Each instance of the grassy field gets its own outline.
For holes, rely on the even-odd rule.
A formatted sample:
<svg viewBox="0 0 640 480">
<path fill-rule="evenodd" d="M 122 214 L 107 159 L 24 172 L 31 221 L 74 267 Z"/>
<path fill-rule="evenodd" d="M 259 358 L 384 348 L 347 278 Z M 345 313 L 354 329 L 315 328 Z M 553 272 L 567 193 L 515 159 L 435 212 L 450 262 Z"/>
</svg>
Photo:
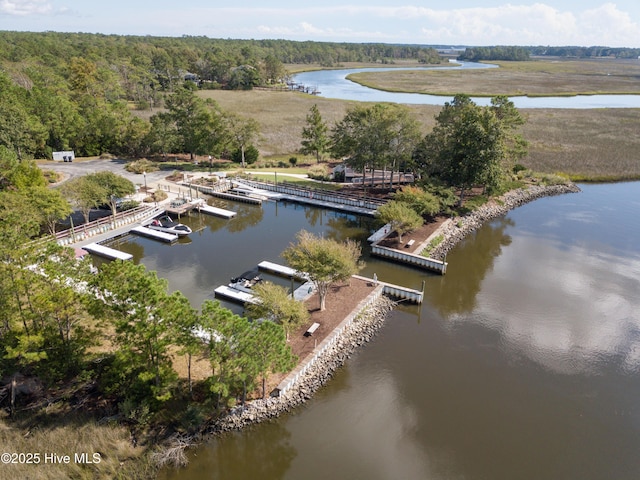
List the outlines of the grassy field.
<svg viewBox="0 0 640 480">
<path fill-rule="evenodd" d="M 0 418 L 0 443 L 3 453 L 31 454 L 31 463 L 20 462 L 18 456 L 15 463 L 3 463 L 0 469 L 0 480 L 28 479 L 32 480 L 75 479 L 115 479 L 154 478 L 156 469 L 151 466 L 143 448 L 132 446 L 128 427 L 105 424 L 100 425 L 77 414 L 68 413 L 60 418 L 48 411 L 56 407 L 48 407 L 46 415 L 30 415 L 23 420 L 19 419 L 13 420 L 10 427 Z M 52 454 L 57 455 L 55 462 Z"/>
<path fill-rule="evenodd" d="M 499 68 L 476 70 L 418 70 L 390 72 L 371 72 L 352 74 L 347 78 L 370 87 L 390 91 L 445 95 L 450 96 L 460 92 L 476 96 L 494 96 L 500 94 L 538 96 L 567 96 L 579 94 L 640 94 L 640 60 L 601 59 L 585 60 L 550 60 L 544 59 L 525 62 L 488 62 L 501 66 Z"/>
<path fill-rule="evenodd" d="M 529 154 L 521 163 L 534 170 L 546 173 L 565 173 L 575 180 L 608 180 L 640 178 L 640 112 L 635 109 L 522 109 L 527 122 L 523 130 L 524 136 L 530 143 Z M 276 158 L 286 160 L 290 156 L 302 158 L 297 152 L 300 147 L 302 129 L 311 105 L 316 104 L 323 118 L 330 126 L 342 119 L 345 113 L 355 102 L 328 99 L 294 92 L 238 91 L 203 91 L 201 95 L 216 100 L 223 108 L 254 119 L 261 125 L 261 136 L 257 145 L 264 159 Z M 421 124 L 425 134 L 433 128 L 440 106 L 412 105 L 410 109 Z M 561 68 L 550 61 L 550 68 Z M 574 62 L 568 62 L 567 68 L 574 66 Z"/>
</svg>

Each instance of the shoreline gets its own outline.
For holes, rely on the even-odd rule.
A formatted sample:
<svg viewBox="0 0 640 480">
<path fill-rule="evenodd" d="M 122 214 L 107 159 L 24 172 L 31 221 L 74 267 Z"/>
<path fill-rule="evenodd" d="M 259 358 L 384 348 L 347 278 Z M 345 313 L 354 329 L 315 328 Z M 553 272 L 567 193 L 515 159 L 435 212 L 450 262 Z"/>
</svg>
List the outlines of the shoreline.
<svg viewBox="0 0 640 480">
<path fill-rule="evenodd" d="M 231 410 L 229 414 L 222 417 L 206 428 L 204 434 L 208 436 L 241 429 L 250 425 L 274 418 L 288 412 L 312 398 L 316 391 L 331 379 L 336 370 L 343 366 L 348 359 L 363 345 L 372 340 L 383 325 L 389 312 L 395 307 L 396 303 L 386 296 L 382 295 L 371 304 L 359 312 L 354 320 L 340 335 L 336 342 L 329 348 L 308 368 L 303 376 L 295 384 L 279 397 L 269 397 L 248 402 L 244 405 Z"/>
<path fill-rule="evenodd" d="M 446 259 L 446 254 L 468 235 L 482 226 L 486 222 L 498 217 L 506 215 L 509 211 L 540 198 L 571 193 L 577 193 L 581 191 L 579 187 L 572 182 L 567 184 L 544 186 L 536 185 L 518 189 L 508 192 L 471 212 L 465 216 L 447 219 L 425 242 L 440 235 L 444 237 L 438 245 L 432 249 L 429 256 L 434 259 L 441 260 Z"/>
<path fill-rule="evenodd" d="M 226 414 L 202 426 L 200 431 L 189 437 L 173 437 L 164 447 L 165 452 L 171 451 L 171 461 L 161 462 L 160 468 L 170 466 L 176 468 L 189 463 L 183 450 L 199 446 L 218 436 L 277 418 L 292 411 L 312 398 L 317 391 L 322 388 L 358 349 L 373 339 L 384 324 L 390 312 L 395 308 L 396 302 L 384 295 L 380 295 L 377 299 L 357 313 L 353 322 L 340 333 L 336 341 L 317 357 L 301 377 L 285 392 L 279 396 L 249 401 L 244 405 L 233 408 Z M 447 220 L 432 233 L 427 240 L 443 234 L 444 240 L 431 251 L 431 258 L 442 259 L 458 243 L 486 222 L 506 214 L 513 209 L 540 198 L 568 193 L 576 193 L 581 191 L 574 183 L 545 186 L 536 185 L 508 192 L 462 217 Z"/>
</svg>

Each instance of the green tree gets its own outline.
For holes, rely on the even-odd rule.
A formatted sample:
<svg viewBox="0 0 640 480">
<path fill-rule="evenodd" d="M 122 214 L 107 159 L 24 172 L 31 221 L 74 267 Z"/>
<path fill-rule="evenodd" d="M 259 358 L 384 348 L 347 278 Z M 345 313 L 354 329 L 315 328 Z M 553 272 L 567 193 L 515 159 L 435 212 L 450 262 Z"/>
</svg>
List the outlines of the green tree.
<svg viewBox="0 0 640 480">
<path fill-rule="evenodd" d="M 152 116 L 150 120 L 151 124 L 150 130 L 145 141 L 152 152 L 160 152 L 166 160 L 168 153 L 177 150 L 179 143 L 179 139 L 176 127 L 172 117 L 168 112 L 161 112 Z"/>
<path fill-rule="evenodd" d="M 460 205 L 463 201 L 465 192 L 476 184 L 482 184 L 486 186 L 494 186 L 498 184 L 503 174 L 502 162 L 505 158 L 504 136 L 504 127 L 493 110 L 477 106 L 467 95 L 456 95 L 451 103 L 447 102 L 436 118 L 436 124 L 432 132 L 424 138 L 419 160 L 425 170 L 450 185 L 458 188 L 460 192 Z"/>
<path fill-rule="evenodd" d="M 35 206 L 41 219 L 41 224 L 45 225 L 50 235 L 55 235 L 56 231 L 56 226 L 59 220 L 64 219 L 73 212 L 69 203 L 63 196 L 59 190 L 42 187 L 32 188 L 28 196 Z"/>
<path fill-rule="evenodd" d="M 103 199 L 107 197 L 107 192 L 105 188 L 94 181 L 88 174 L 87 176 L 75 177 L 63 184 L 61 188 L 62 194 L 77 208 L 82 212 L 86 224 L 90 221 L 90 214 L 91 210 L 97 208 L 103 203 Z"/>
<path fill-rule="evenodd" d="M 247 340 L 247 347 L 246 358 L 250 361 L 248 367 L 248 372 L 251 377 L 255 377 L 260 376 L 262 380 L 262 398 L 264 399 L 266 395 L 266 380 L 268 373 L 285 373 L 295 366 L 297 359 L 293 354 L 289 345 L 287 345 L 286 336 L 282 326 L 269 321 L 252 323 Z"/>
<path fill-rule="evenodd" d="M 247 362 L 244 358 L 244 347 L 250 326 L 247 319 L 234 314 L 229 310 L 222 307 L 218 301 L 205 300 L 201 308 L 201 325 L 204 336 L 208 337 L 209 347 L 209 357 L 213 372 L 210 381 L 210 391 L 215 395 L 218 407 L 228 400 L 239 387 L 246 388 L 247 378 L 242 371 L 242 364 Z"/>
<path fill-rule="evenodd" d="M 360 247 L 352 239 L 341 243 L 334 240 L 316 236 L 302 229 L 297 235 L 297 244 L 291 244 L 282 254 L 283 258 L 288 262 L 291 267 L 301 272 L 307 273 L 317 290 L 319 296 L 320 310 L 326 310 L 326 298 L 329 288 L 338 282 L 345 281 L 358 272 L 364 266 L 359 260 L 361 253 Z"/>
<path fill-rule="evenodd" d="M 226 138 L 225 125 L 222 114 L 215 102 L 206 102 L 198 97 L 192 90 L 185 88 L 180 88 L 167 99 L 168 113 L 176 128 L 176 135 L 180 142 L 180 146 L 184 152 L 189 152 L 192 160 L 199 154 L 211 154 L 217 150 L 221 150 L 225 144 Z"/>
<path fill-rule="evenodd" d="M 318 108 L 314 103 L 306 117 L 306 124 L 302 130 L 302 145 L 300 152 L 306 155 L 315 155 L 317 162 L 320 162 L 330 145 L 330 140 L 328 134 L 328 126 L 323 120 Z"/>
<path fill-rule="evenodd" d="M 309 319 L 310 315 L 305 305 L 291 296 L 285 287 L 268 282 L 264 282 L 256 285 L 252 289 L 258 301 L 247 305 L 245 311 L 249 318 L 257 320 L 262 318 L 272 320 L 281 325 L 284 329 L 288 340 L 290 331 L 305 323 Z"/>
<path fill-rule="evenodd" d="M 0 146 L 5 146 L 14 151 L 19 159 L 26 158 L 38 151 L 42 151 L 46 141 L 46 134 L 45 129 L 37 117 L 30 112 L 28 103 L 25 99 L 24 90 L 13 84 L 4 73 L 0 71 Z"/>
<path fill-rule="evenodd" d="M 191 371 L 193 355 L 203 352 L 204 348 L 204 343 L 202 339 L 198 334 L 198 330 L 200 326 L 200 317 L 198 313 L 191 305 L 188 299 L 180 292 L 174 292 L 167 300 L 168 309 L 170 313 L 169 321 L 174 330 L 175 339 L 175 343 L 179 348 L 179 354 L 187 356 L 187 375 L 189 392 L 191 395 L 193 388 Z"/>
<path fill-rule="evenodd" d="M 436 196 L 416 186 L 405 186 L 393 194 L 393 199 L 407 204 L 420 216 L 432 216 L 438 213 L 441 209 L 440 202 Z"/>
<path fill-rule="evenodd" d="M 99 296 L 93 303 L 94 311 L 112 322 L 115 330 L 114 341 L 118 348 L 118 355 L 126 371 L 125 376 L 133 382 L 132 397 L 138 395 L 143 399 L 161 401 L 169 399 L 171 395 L 170 389 L 176 378 L 172 365 L 169 348 L 172 344 L 172 327 L 171 322 L 176 313 L 167 293 L 167 280 L 159 279 L 155 272 L 147 271 L 143 265 L 137 265 L 127 261 L 113 261 L 102 266 L 100 272 L 91 279 L 90 285 L 98 290 Z"/>
<path fill-rule="evenodd" d="M 78 262 L 72 249 L 62 247 L 51 241 L 44 252 L 40 252 L 38 264 L 41 274 L 33 279 L 34 284 L 30 287 L 34 290 L 32 305 L 37 319 L 38 331 L 42 336 L 42 350 L 47 356 L 47 362 L 41 362 L 39 370 L 45 373 L 50 382 L 80 372 L 86 359 L 86 349 L 97 343 L 98 328 L 95 321 L 87 311 L 82 291 L 78 286 L 90 279 L 90 258 Z"/>
<path fill-rule="evenodd" d="M 402 235 L 419 227 L 424 223 L 423 218 L 413 209 L 406 203 L 394 200 L 391 200 L 377 209 L 376 215 L 383 224 L 389 223 L 392 230 L 396 231 L 398 235 L 398 241 L 402 244 Z"/>
<path fill-rule="evenodd" d="M 111 206 L 112 214 L 115 217 L 117 210 L 117 201 L 136 192 L 135 186 L 131 181 L 121 176 L 110 171 L 103 171 L 87 175 L 90 182 L 100 187 L 98 191 L 103 195 L 99 202 L 102 204 L 107 204 Z"/>
<path fill-rule="evenodd" d="M 246 161 L 245 157 L 247 148 L 250 147 L 259 132 L 259 126 L 258 122 L 251 118 L 244 118 L 233 113 L 226 113 L 225 116 L 228 126 L 228 130 L 230 138 L 230 142 L 240 153 L 241 164 L 243 168 L 246 166 Z"/>
<path fill-rule="evenodd" d="M 507 96 L 496 96 L 491 99 L 491 109 L 501 123 L 504 137 L 505 153 L 505 168 L 511 169 L 516 162 L 526 156 L 528 149 L 528 143 L 524 138 L 519 130 L 526 122 L 525 118 L 521 114 L 512 101 Z"/>
<path fill-rule="evenodd" d="M 406 107 L 398 105 L 382 104 L 376 104 L 372 106 L 357 106 L 347 112 L 344 118 L 333 127 L 331 137 L 331 147 L 332 155 L 336 158 L 346 157 L 345 163 L 353 168 L 364 172 L 366 168 L 391 168 L 392 172 L 402 162 L 410 160 L 413 152 L 420 139 L 418 124 Z M 391 184 L 394 179 L 391 175 Z"/>
<path fill-rule="evenodd" d="M 282 82 L 286 74 L 286 71 L 283 64 L 277 56 L 273 54 L 268 54 L 264 60 L 263 64 L 264 72 L 263 76 L 267 84 L 274 84 Z"/>
</svg>

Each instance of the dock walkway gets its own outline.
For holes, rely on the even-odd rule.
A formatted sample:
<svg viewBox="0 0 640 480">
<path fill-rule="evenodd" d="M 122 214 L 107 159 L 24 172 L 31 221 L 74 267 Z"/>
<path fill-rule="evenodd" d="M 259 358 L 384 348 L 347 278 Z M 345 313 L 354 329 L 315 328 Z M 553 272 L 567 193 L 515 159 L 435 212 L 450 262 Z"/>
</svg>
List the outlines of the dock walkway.
<svg viewBox="0 0 640 480">
<path fill-rule="evenodd" d="M 258 264 L 258 268 L 265 271 L 288 278 L 292 277 L 296 279 L 303 280 L 308 280 L 308 276 L 305 272 L 300 272 L 294 269 L 287 266 L 278 264 L 268 261 L 263 261 Z"/>
<path fill-rule="evenodd" d="M 151 229 L 145 226 L 138 226 L 131 229 L 131 232 L 136 233 L 140 235 L 159 240 L 171 243 L 178 240 L 178 235 Z"/>
<path fill-rule="evenodd" d="M 409 301 L 419 304 L 422 303 L 424 294 L 422 291 L 374 279 L 373 279 L 358 275 L 353 275 L 353 277 L 362 280 L 383 286 L 383 294 Z"/>
<path fill-rule="evenodd" d="M 306 204 L 329 209 L 368 216 L 375 216 L 377 208 L 386 202 L 370 198 L 366 199 L 351 195 L 341 194 L 326 190 L 308 188 L 286 184 L 274 184 L 252 180 L 239 179 L 235 182 L 266 192 L 275 192 L 280 195 L 276 199 Z"/>
<path fill-rule="evenodd" d="M 106 258 L 112 259 L 129 260 L 134 257 L 130 254 L 117 250 L 95 243 L 91 243 L 81 247 L 85 250 L 89 252 Z"/>
<path fill-rule="evenodd" d="M 212 215 L 228 219 L 236 216 L 237 212 L 215 207 L 208 205 L 204 204 L 197 207 L 198 211 Z"/>
<path fill-rule="evenodd" d="M 225 285 L 221 285 L 214 290 L 216 297 L 223 297 L 223 298 L 241 303 L 255 303 L 256 299 L 254 295 L 229 287 Z"/>
</svg>

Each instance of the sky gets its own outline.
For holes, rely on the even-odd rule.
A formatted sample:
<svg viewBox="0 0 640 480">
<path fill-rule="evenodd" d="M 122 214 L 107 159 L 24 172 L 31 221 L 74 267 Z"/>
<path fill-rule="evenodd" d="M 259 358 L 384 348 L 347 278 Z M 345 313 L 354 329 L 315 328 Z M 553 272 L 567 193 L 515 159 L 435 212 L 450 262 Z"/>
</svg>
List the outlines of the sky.
<svg viewBox="0 0 640 480">
<path fill-rule="evenodd" d="M 0 0 L 0 30 L 78 32 L 128 35 L 179 36 L 185 35 L 240 39 L 284 39 L 302 41 L 369 42 L 457 46 L 522 45 L 640 47 L 640 0 L 618 0 L 614 2 L 603 0 L 515 0 L 513 4 L 503 0 L 451 0 L 447 1 L 389 0 L 124 0 Z"/>
</svg>

